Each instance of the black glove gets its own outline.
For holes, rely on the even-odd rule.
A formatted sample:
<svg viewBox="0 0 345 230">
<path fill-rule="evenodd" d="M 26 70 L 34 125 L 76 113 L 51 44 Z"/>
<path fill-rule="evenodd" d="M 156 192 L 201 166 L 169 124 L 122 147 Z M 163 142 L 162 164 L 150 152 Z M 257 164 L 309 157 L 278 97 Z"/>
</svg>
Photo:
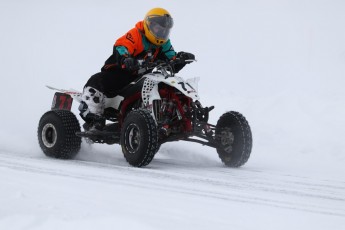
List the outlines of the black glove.
<svg viewBox="0 0 345 230">
<path fill-rule="evenodd" d="M 195 60 L 195 55 L 191 53 L 185 52 L 181 51 L 183 52 L 178 52 L 177 54 L 177 58 L 184 60 Z"/>
<path fill-rule="evenodd" d="M 139 69 L 139 63 L 136 59 L 129 57 L 128 57 L 124 59 L 122 64 L 122 68 L 125 68 L 129 70 L 130 71 L 134 71 L 138 69 Z"/>
</svg>

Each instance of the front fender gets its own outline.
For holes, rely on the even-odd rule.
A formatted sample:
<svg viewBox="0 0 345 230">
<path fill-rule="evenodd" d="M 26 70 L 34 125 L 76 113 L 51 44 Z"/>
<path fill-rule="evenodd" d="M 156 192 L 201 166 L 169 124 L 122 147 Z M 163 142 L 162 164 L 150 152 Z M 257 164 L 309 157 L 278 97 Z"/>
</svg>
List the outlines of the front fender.
<svg viewBox="0 0 345 230">
<path fill-rule="evenodd" d="M 151 73 L 144 76 L 146 77 L 142 90 L 142 96 L 144 105 L 147 106 L 151 105 L 153 100 L 157 100 L 161 99 L 158 90 L 158 84 L 163 83 L 170 86 L 175 88 L 186 96 L 194 100 L 200 100 L 197 89 L 197 85 L 200 78 L 195 78 L 187 79 L 186 81 L 182 78 L 177 76 L 171 77 L 166 77 L 159 73 Z"/>
</svg>

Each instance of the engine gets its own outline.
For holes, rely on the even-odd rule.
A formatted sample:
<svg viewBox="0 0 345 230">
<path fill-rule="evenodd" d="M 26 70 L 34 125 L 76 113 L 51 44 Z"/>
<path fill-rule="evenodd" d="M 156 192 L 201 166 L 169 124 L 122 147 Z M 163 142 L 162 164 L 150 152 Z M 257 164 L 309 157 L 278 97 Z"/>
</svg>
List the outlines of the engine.
<svg viewBox="0 0 345 230">
<path fill-rule="evenodd" d="M 162 99 L 154 101 L 153 105 L 153 109 L 158 125 L 160 126 L 161 134 L 166 137 L 175 134 L 183 134 L 188 135 L 194 132 L 199 131 L 203 128 L 206 128 L 202 124 L 207 123 L 209 111 L 214 108 L 203 108 L 199 101 L 194 101 L 190 98 L 182 94 L 182 93 L 171 87 L 164 87 L 159 90 L 160 95 Z"/>
</svg>

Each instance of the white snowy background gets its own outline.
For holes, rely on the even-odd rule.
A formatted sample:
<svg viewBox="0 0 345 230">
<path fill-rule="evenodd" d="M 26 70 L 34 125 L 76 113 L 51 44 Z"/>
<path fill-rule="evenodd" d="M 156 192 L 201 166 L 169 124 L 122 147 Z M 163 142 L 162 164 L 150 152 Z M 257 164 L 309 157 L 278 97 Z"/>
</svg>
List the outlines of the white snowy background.
<svg viewBox="0 0 345 230">
<path fill-rule="evenodd" d="M 345 0 L 257 0 L 175 1 L 142 0 L 121 1 L 99 0 L 57 1 L 29 0 L 0 0 L 0 102 L 0 229 L 215 229 L 345 229 L 345 138 Z M 97 72 L 111 53 L 113 42 L 140 21 L 149 9 L 159 6 L 168 9 L 174 18 L 175 24 L 171 34 L 172 43 L 176 51 L 188 51 L 194 53 L 198 61 L 186 67 L 179 74 L 185 78 L 200 77 L 199 88 L 202 102 L 205 106 L 214 105 L 210 121 L 215 124 L 220 115 L 227 111 L 234 110 L 243 113 L 251 125 L 254 140 L 252 154 L 247 164 L 237 170 L 223 166 L 214 149 L 192 143 L 176 142 L 163 145 L 151 164 L 145 168 L 135 168 L 128 166 L 118 145 L 84 145 L 76 160 L 67 161 L 45 158 L 38 145 L 37 127 L 40 116 L 50 108 L 54 92 L 47 89 L 44 85 L 81 90 L 88 78 Z M 72 108 L 77 114 L 77 104 Z"/>
</svg>

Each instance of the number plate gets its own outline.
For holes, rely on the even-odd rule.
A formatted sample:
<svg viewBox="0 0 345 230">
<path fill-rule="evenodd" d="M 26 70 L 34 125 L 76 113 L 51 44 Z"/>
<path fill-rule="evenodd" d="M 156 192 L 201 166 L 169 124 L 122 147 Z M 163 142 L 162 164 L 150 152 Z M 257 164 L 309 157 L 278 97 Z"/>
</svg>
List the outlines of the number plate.
<svg viewBox="0 0 345 230">
<path fill-rule="evenodd" d="M 56 92 L 54 96 L 54 97 L 51 108 L 53 110 L 71 110 L 73 99 L 70 95 L 62 93 Z"/>
</svg>

